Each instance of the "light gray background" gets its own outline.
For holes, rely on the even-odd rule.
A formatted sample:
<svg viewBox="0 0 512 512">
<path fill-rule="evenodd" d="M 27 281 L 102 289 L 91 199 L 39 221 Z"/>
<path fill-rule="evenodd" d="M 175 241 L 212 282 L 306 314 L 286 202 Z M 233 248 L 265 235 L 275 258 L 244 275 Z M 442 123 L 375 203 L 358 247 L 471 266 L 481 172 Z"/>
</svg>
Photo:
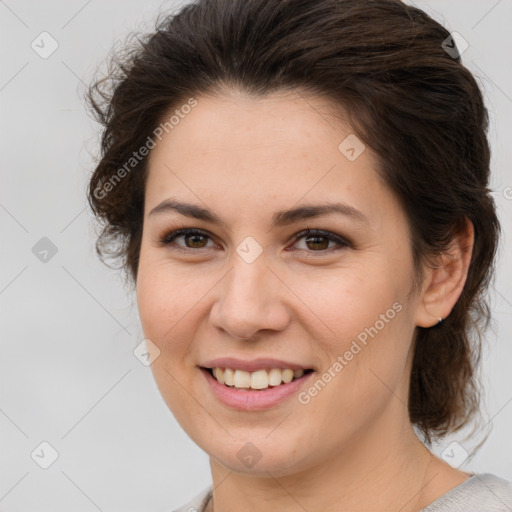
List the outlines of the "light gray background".
<svg viewBox="0 0 512 512">
<path fill-rule="evenodd" d="M 0 211 L 2 226 L 2 263 L 0 267 L 1 346 L 0 369 L 0 511 L 166 511 L 187 502 L 211 482 L 207 456 L 189 440 L 166 407 L 147 368 L 131 352 L 143 340 L 133 296 L 127 294 L 118 275 L 101 264 L 93 253 L 94 233 L 89 212 L 85 207 L 85 188 L 98 144 L 98 127 L 86 114 L 79 94 L 115 41 L 132 31 L 150 29 L 158 11 L 177 8 L 178 2 L 118 0 L 28 1 L 0 0 L 0 44 L 1 166 Z M 483 362 L 483 383 L 485 390 L 484 428 L 466 441 L 462 433 L 445 440 L 435 450 L 439 455 L 455 440 L 455 454 L 471 450 L 486 432 L 491 434 L 479 453 L 460 467 L 470 472 L 491 472 L 512 481 L 512 374 L 512 304 L 511 253 L 510 233 L 512 215 L 511 132 L 512 127 L 511 0 L 436 0 L 414 2 L 451 30 L 459 32 L 470 44 L 462 59 L 484 84 L 491 121 L 493 188 L 505 232 L 492 299 L 495 323 L 489 335 Z M 60 455 L 48 469 L 42 469 L 30 456 L 43 440 L 51 444 Z M 43 30 L 49 32 L 60 47 L 44 60 L 30 46 Z M 31 251 L 42 237 L 48 237 L 59 251 L 44 264 Z"/>
</svg>

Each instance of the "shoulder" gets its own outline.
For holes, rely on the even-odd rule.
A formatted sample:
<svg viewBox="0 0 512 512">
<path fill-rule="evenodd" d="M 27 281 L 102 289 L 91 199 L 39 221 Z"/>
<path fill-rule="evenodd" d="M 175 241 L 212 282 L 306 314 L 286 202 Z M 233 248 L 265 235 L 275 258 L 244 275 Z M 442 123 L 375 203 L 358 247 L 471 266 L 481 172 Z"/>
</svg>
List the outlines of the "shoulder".
<svg viewBox="0 0 512 512">
<path fill-rule="evenodd" d="M 509 512 L 512 508 L 512 483 L 492 474 L 487 473 L 483 474 L 476 474 L 437 499 L 420 512 L 483 512 Z M 212 486 L 208 486 L 190 501 L 172 512 L 203 512 L 212 494 Z"/>
<path fill-rule="evenodd" d="M 204 489 L 195 497 L 190 501 L 184 505 L 170 512 L 203 512 L 212 494 L 212 484 L 210 486 Z"/>
<path fill-rule="evenodd" d="M 421 512 L 483 512 L 504 512 L 512 510 L 512 483 L 506 480 L 489 473 L 476 474 L 461 484 L 455 487 L 423 509 Z"/>
</svg>

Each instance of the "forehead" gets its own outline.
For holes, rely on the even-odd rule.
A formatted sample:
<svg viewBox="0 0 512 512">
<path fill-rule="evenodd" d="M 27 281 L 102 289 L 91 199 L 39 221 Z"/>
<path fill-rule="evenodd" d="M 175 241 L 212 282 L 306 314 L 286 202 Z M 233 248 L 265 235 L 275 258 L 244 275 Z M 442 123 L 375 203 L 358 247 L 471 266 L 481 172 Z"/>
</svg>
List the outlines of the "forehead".
<svg viewBox="0 0 512 512">
<path fill-rule="evenodd" d="M 323 152 L 328 144 L 336 150 L 344 135 L 351 133 L 350 128 L 335 118 L 336 106 L 328 100 L 295 92 L 277 93 L 262 97 L 254 97 L 234 92 L 223 96 L 202 96 L 196 99 L 196 105 L 179 119 L 175 118 L 178 122 L 164 138 L 169 142 L 174 141 L 174 150 L 194 150 L 188 157 L 199 157 L 207 153 L 222 152 L 249 158 L 252 152 L 257 151 L 263 153 L 262 149 L 267 148 L 267 154 L 272 155 L 277 151 L 287 149 L 290 157 L 294 153 L 303 154 L 306 148 L 312 149 L 307 156 L 312 159 L 316 156 L 317 150 Z M 152 154 L 160 153 L 163 145 L 159 144 Z"/>
<path fill-rule="evenodd" d="M 356 146 L 358 152 L 365 148 L 356 159 L 349 159 L 343 152 L 348 137 L 349 145 L 358 141 L 349 126 L 334 116 L 335 106 L 326 99 L 293 93 L 281 94 L 258 98 L 237 94 L 196 98 L 197 104 L 180 117 L 179 122 L 162 137 L 150 154 L 146 195 L 148 208 L 170 196 L 196 201 L 201 200 L 213 207 L 222 205 L 225 211 L 231 201 L 234 215 L 243 204 L 243 212 L 260 212 L 263 206 L 276 207 L 290 206 L 302 200 L 309 202 L 320 199 L 324 201 L 349 199 L 353 206 L 359 209 L 375 207 L 375 195 L 389 196 L 389 192 L 376 171 L 377 159 L 368 147 Z M 380 202 L 390 198 L 380 197 Z"/>
</svg>

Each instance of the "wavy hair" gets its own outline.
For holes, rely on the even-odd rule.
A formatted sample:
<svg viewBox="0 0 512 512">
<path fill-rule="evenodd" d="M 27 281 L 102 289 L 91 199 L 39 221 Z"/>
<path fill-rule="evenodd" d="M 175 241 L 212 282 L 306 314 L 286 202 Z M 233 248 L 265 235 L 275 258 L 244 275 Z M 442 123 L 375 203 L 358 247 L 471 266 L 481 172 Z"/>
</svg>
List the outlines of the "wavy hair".
<svg viewBox="0 0 512 512">
<path fill-rule="evenodd" d="M 104 261 L 112 257 L 126 270 L 132 282 L 136 282 L 142 231 L 147 156 L 119 177 L 120 170 L 172 111 L 191 98 L 235 88 L 256 97 L 287 90 L 303 90 L 329 99 L 343 110 L 357 136 L 375 151 L 379 159 L 378 171 L 401 203 L 410 227 L 412 251 L 420 279 L 422 264 L 446 250 L 453 236 L 460 231 L 467 218 L 473 223 L 475 236 L 473 252 L 465 286 L 449 317 L 433 328 L 417 327 L 409 397 L 409 418 L 430 444 L 431 439 L 457 430 L 468 423 L 479 409 L 479 388 L 476 375 L 481 349 L 481 333 L 491 318 L 485 296 L 492 275 L 500 228 L 489 189 L 490 151 L 487 138 L 488 116 L 481 91 L 472 74 L 463 66 L 449 31 L 421 10 L 394 0 L 198 0 L 158 19 L 154 31 L 134 38 L 110 57 L 108 72 L 91 84 L 86 95 L 91 110 L 103 127 L 100 159 L 89 181 L 88 201 L 102 228 L 95 247 Z"/>
</svg>

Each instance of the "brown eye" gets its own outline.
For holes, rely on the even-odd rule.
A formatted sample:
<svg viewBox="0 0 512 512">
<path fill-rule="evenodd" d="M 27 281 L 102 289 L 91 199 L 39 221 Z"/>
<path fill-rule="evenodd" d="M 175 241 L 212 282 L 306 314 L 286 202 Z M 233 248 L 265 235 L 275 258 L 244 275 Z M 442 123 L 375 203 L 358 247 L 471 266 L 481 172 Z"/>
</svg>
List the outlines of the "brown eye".
<svg viewBox="0 0 512 512">
<path fill-rule="evenodd" d="M 329 240 L 326 237 L 317 235 L 306 236 L 306 244 L 312 244 L 307 246 L 312 249 L 318 249 L 323 250 L 321 249 L 326 249 L 329 244 Z"/>
<path fill-rule="evenodd" d="M 299 250 L 304 250 L 310 252 L 328 252 L 329 248 L 335 250 L 351 246 L 348 242 L 334 233 L 324 231 L 308 229 L 297 234 L 295 238 L 295 245 L 299 240 L 304 239 L 305 241 L 305 247 L 299 248 Z M 339 246 L 337 247 L 329 247 L 330 241 Z"/>
<path fill-rule="evenodd" d="M 339 236 L 333 233 L 325 231 L 308 229 L 295 235 L 295 246 L 299 240 L 305 239 L 305 246 L 298 249 L 308 252 L 324 253 L 350 246 L 350 243 Z M 209 234 L 201 230 L 189 228 L 172 231 L 159 240 L 160 246 L 173 246 L 178 249 L 185 251 L 202 249 L 212 247 L 207 245 L 209 240 L 212 240 Z M 177 243 L 176 240 L 183 238 L 184 243 Z M 329 243 L 334 243 L 336 247 L 329 247 Z"/>
<path fill-rule="evenodd" d="M 184 239 L 187 246 L 187 241 L 191 243 L 191 247 L 194 248 L 200 248 L 204 247 L 206 242 L 206 238 L 204 235 L 200 234 L 196 234 L 192 233 L 193 234 L 189 234 L 183 235 Z"/>
<path fill-rule="evenodd" d="M 181 229 L 179 230 L 173 231 L 165 235 L 160 241 L 160 245 L 166 246 L 169 245 L 174 245 L 181 249 L 187 250 L 188 249 L 200 249 L 208 247 L 207 244 L 210 237 L 207 233 L 196 229 Z M 184 244 L 178 244 L 174 241 L 183 237 Z"/>
</svg>

